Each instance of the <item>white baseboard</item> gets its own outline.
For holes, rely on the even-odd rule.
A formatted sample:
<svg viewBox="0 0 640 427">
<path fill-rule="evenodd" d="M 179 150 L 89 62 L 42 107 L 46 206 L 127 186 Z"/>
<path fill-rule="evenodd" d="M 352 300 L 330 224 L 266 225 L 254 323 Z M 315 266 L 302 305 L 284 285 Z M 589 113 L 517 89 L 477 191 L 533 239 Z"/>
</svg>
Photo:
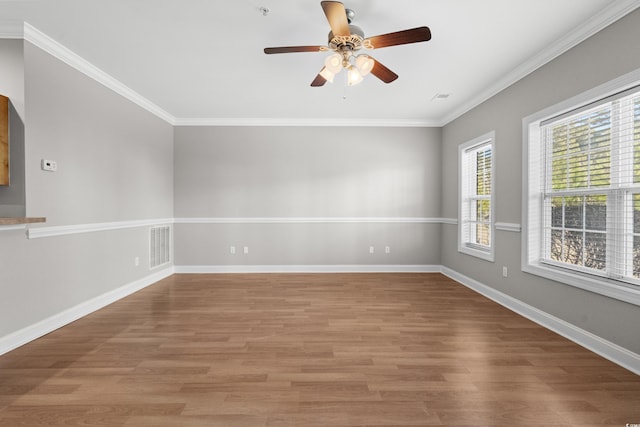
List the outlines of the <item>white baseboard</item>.
<svg viewBox="0 0 640 427">
<path fill-rule="evenodd" d="M 191 274 L 234 273 L 400 273 L 405 272 L 436 273 L 441 271 L 441 266 L 437 265 L 207 265 L 203 266 L 175 266 L 175 273 Z"/>
<path fill-rule="evenodd" d="M 492 300 L 518 314 L 554 332 L 633 372 L 640 375 L 640 355 L 615 344 L 585 330 L 516 299 L 446 267 L 442 267 L 441 272 L 452 279 Z"/>
<path fill-rule="evenodd" d="M 52 316 L 37 323 L 0 338 L 0 355 L 1 355 L 32 341 L 100 309 L 174 274 L 174 268 L 171 267 L 160 271 L 89 300 Z"/>
</svg>

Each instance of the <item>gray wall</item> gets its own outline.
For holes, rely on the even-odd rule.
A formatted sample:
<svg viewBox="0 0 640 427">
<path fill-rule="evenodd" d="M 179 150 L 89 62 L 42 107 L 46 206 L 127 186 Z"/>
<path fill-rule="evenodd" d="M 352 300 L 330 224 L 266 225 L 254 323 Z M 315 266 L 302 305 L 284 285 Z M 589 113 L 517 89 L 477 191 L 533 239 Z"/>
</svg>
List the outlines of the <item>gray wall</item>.
<svg viewBox="0 0 640 427">
<path fill-rule="evenodd" d="M 24 216 L 26 212 L 25 197 L 25 154 L 24 131 L 24 75 L 23 40 L 0 40 L 0 89 L 0 94 L 8 97 L 10 101 L 9 110 L 9 119 L 10 135 L 9 139 L 10 161 L 10 186 L 0 186 L 0 217 L 17 217 Z"/>
<path fill-rule="evenodd" d="M 176 127 L 175 134 L 175 213 L 177 218 L 285 218 L 284 224 L 180 224 L 176 226 L 175 252 L 177 265 L 282 264 L 354 264 L 439 264 L 439 223 L 369 223 L 357 221 L 347 224 L 329 222 L 306 224 L 287 222 L 301 218 L 438 218 L 440 194 L 440 130 L 419 128 L 266 127 Z M 231 256 L 229 246 L 250 246 L 249 254 Z M 384 246 L 391 246 L 391 254 L 384 254 Z M 369 246 L 375 246 L 375 254 L 369 254 Z"/>
<path fill-rule="evenodd" d="M 61 225 L 172 217 L 173 211 L 173 127 L 94 81 L 27 43 L 25 47 L 27 124 L 27 210 L 30 216 L 46 215 L 49 225 Z M 56 160 L 59 170 L 54 173 L 40 171 L 40 159 Z"/>
<path fill-rule="evenodd" d="M 24 41 L 24 110 L 26 129 L 26 209 L 29 216 L 47 216 L 46 227 L 165 218 L 173 217 L 173 131 L 170 125 L 28 43 Z M 0 338 L 150 275 L 148 264 L 148 227 L 136 227 L 27 240 L 23 230 L 0 231 Z M 58 172 L 52 173 L 39 170 L 42 158 L 58 161 Z M 140 257 L 140 266 L 134 265 L 134 257 Z"/>
<path fill-rule="evenodd" d="M 522 214 L 522 118 L 636 69 L 640 68 L 640 11 L 637 10 L 449 124 L 443 128 L 442 153 L 442 211 L 444 217 L 457 218 L 457 145 L 495 129 L 496 173 L 496 222 L 520 223 Z M 597 295 L 569 286 L 541 279 L 520 271 L 521 233 L 496 231 L 496 262 L 490 263 L 459 253 L 456 246 L 457 227 L 444 224 L 442 235 L 442 261 L 443 265 L 624 347 L 640 354 L 640 335 L 635 327 L 640 319 L 640 307 Z M 509 278 L 502 278 L 502 266 L 508 266 Z"/>
</svg>

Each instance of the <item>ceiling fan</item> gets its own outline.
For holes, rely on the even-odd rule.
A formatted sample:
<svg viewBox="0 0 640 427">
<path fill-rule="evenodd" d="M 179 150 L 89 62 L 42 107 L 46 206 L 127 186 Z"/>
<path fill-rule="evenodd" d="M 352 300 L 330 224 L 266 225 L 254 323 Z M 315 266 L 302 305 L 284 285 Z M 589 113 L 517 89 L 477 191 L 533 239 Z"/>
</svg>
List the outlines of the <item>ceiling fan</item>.
<svg viewBox="0 0 640 427">
<path fill-rule="evenodd" d="M 431 32 L 426 26 L 365 38 L 364 33 L 361 28 L 350 23 L 355 15 L 353 11 L 344 7 L 343 3 L 336 1 L 321 1 L 321 5 L 331 28 L 329 33 L 327 46 L 309 46 L 269 47 L 264 49 L 265 54 L 293 53 L 300 52 L 335 52 L 326 59 L 324 67 L 312 82 L 310 86 L 315 87 L 323 86 L 327 81 L 333 82 L 334 76 L 344 68 L 347 72 L 347 85 L 354 85 L 360 83 L 365 75 L 370 73 L 374 75 L 385 83 L 391 83 L 397 79 L 398 75 L 382 64 L 367 54 L 356 54 L 361 48 L 374 49 L 426 41 L 431 40 Z"/>
</svg>

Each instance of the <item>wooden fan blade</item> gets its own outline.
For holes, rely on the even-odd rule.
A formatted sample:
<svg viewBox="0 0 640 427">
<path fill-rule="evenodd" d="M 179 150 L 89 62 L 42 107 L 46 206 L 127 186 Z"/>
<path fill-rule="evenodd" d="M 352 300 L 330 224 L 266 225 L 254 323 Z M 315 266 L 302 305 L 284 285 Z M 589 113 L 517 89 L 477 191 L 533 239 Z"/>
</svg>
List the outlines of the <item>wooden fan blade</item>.
<svg viewBox="0 0 640 427">
<path fill-rule="evenodd" d="M 295 53 L 298 52 L 316 52 L 325 51 L 329 49 L 324 46 L 292 46 L 290 47 L 272 47 L 264 48 L 264 53 L 267 54 Z"/>
<path fill-rule="evenodd" d="M 374 65 L 370 73 L 377 77 L 385 83 L 390 83 L 396 80 L 399 76 L 381 63 L 374 59 Z"/>
<path fill-rule="evenodd" d="M 321 74 L 318 74 L 311 84 L 311 87 L 320 87 L 324 85 L 327 81 Z M 322 67 L 324 68 L 320 71 L 322 72 L 327 67 Z"/>
<path fill-rule="evenodd" d="M 349 26 L 345 8 L 342 2 L 334 1 L 322 1 L 321 5 L 326 16 L 334 36 L 349 36 L 350 34 Z"/>
<path fill-rule="evenodd" d="M 375 36 L 365 39 L 364 44 L 370 44 L 371 48 L 375 49 L 393 46 L 413 43 L 427 41 L 431 39 L 431 33 L 428 27 L 424 26 L 425 27 L 420 27 L 382 35 Z"/>
</svg>

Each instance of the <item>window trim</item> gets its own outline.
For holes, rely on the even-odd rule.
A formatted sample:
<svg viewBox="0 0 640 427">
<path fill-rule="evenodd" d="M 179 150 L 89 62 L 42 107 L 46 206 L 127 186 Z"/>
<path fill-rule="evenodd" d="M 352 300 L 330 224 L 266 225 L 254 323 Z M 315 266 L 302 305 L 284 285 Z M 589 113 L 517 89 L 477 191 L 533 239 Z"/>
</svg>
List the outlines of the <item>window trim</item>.
<svg viewBox="0 0 640 427">
<path fill-rule="evenodd" d="M 495 180 L 496 172 L 495 139 L 495 131 L 491 131 L 487 133 L 459 145 L 458 150 L 458 251 L 491 262 L 495 262 Z M 463 229 L 464 225 L 463 210 L 463 205 L 465 197 L 463 183 L 465 177 L 463 165 L 465 162 L 465 153 L 470 150 L 488 144 L 491 148 L 491 179 L 490 214 L 491 220 L 489 225 L 490 231 L 490 243 L 488 248 L 483 247 L 467 242 L 463 242 Z"/>
<path fill-rule="evenodd" d="M 540 129 L 541 123 L 629 89 L 640 84 L 640 68 L 629 73 L 523 118 L 522 195 L 522 234 L 521 267 L 522 271 L 578 288 L 640 306 L 640 287 L 597 275 L 568 270 L 540 260 L 542 220 L 543 206 L 542 194 L 539 190 L 542 176 L 532 176 L 529 159 L 539 158 L 544 144 L 534 142 L 541 140 Z"/>
</svg>

